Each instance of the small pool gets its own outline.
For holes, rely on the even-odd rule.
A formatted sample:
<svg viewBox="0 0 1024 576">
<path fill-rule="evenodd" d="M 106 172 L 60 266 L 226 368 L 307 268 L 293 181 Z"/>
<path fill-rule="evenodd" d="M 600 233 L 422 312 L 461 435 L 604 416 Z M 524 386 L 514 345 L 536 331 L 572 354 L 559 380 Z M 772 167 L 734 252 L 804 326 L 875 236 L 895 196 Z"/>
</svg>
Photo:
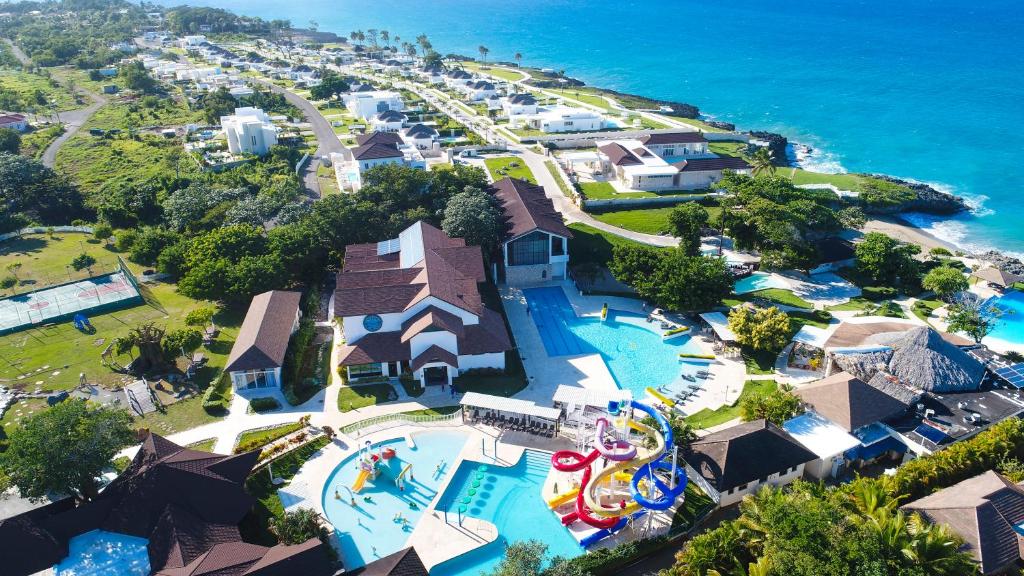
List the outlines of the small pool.
<svg viewBox="0 0 1024 576">
<path fill-rule="evenodd" d="M 54 567 L 55 576 L 147 576 L 150 572 L 150 565 L 147 548 L 148 539 L 100 530 L 94 530 L 72 538 L 69 543 L 69 555 Z"/>
<path fill-rule="evenodd" d="M 404 437 L 374 444 L 372 448 L 375 452 L 392 447 L 399 458 L 411 466 L 411 477 L 407 476 L 402 490 L 382 473 L 376 481 L 367 481 L 361 491 L 354 495 L 357 505 L 355 509 L 350 505 L 350 490 L 358 474 L 359 457 L 354 455 L 344 459 L 331 474 L 323 489 L 323 507 L 328 519 L 337 530 L 346 569 L 351 570 L 403 549 L 416 524 L 437 493 L 468 438 L 466 433 L 453 430 L 439 430 L 416 433 L 413 437 L 416 448 L 409 448 Z M 395 521 L 398 513 L 409 522 Z"/>
<path fill-rule="evenodd" d="M 782 278 L 775 274 L 760 272 L 754 272 L 753 274 L 735 282 L 733 291 L 737 294 L 744 294 L 760 290 L 772 288 L 777 288 L 786 289 L 790 288 L 789 284 Z"/>
<path fill-rule="evenodd" d="M 994 329 L 983 341 L 990 340 L 999 340 L 1013 347 L 1019 351 L 1024 351 L 1024 292 L 1013 290 L 1001 296 L 990 298 L 986 303 L 986 307 L 993 306 L 1003 311 L 1004 315 L 999 318 Z"/>
<path fill-rule="evenodd" d="M 511 543 L 533 539 L 542 540 L 547 546 L 549 556 L 575 557 L 584 553 L 577 542 L 561 524 L 557 515 L 550 511 L 541 496 L 541 490 L 551 466 L 550 454 L 526 450 L 518 463 L 510 468 L 486 465 L 480 487 L 468 506 L 467 515 L 489 521 L 497 527 L 498 537 L 494 542 L 440 564 L 431 570 L 431 576 L 474 576 L 491 572 L 504 556 L 506 547 Z M 438 503 L 438 513 L 446 509 L 452 510 L 447 517 L 453 522 L 457 522 L 457 507 L 475 480 L 481 464 L 464 460 Z"/>
<path fill-rule="evenodd" d="M 631 391 L 636 398 L 644 397 L 644 388 L 667 385 L 679 379 L 681 368 L 679 357 L 680 353 L 699 354 L 704 351 L 691 337 L 684 335 L 664 340 L 659 324 L 646 322 L 645 316 L 611 309 L 605 322 L 595 317 L 578 317 L 561 287 L 526 288 L 523 292 L 530 310 L 530 315 L 539 332 L 547 354 L 552 357 L 588 354 L 600 354 L 619 387 Z"/>
</svg>

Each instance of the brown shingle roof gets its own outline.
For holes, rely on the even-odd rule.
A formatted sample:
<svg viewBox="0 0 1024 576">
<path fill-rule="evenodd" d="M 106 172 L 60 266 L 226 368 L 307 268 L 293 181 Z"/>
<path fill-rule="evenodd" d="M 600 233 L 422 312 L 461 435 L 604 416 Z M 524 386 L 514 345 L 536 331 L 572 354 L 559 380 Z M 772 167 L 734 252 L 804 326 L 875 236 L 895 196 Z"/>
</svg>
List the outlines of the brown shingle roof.
<svg viewBox="0 0 1024 576">
<path fill-rule="evenodd" d="M 437 362 L 443 362 L 452 367 L 458 368 L 459 365 L 457 356 L 445 349 L 437 345 L 432 345 L 411 360 L 411 369 L 414 371 L 418 370 L 428 363 Z"/>
<path fill-rule="evenodd" d="M 410 353 L 408 344 L 401 341 L 401 336 L 399 332 L 380 332 L 364 335 L 356 343 L 342 346 L 339 351 L 339 365 L 357 365 L 364 364 L 401 361 L 410 359 Z"/>
<path fill-rule="evenodd" d="M 254 296 L 225 366 L 225 371 L 231 371 L 282 367 L 301 297 L 300 292 L 282 291 L 270 291 Z"/>
<path fill-rule="evenodd" d="M 376 143 L 356 147 L 352 151 L 354 160 L 365 160 L 403 157 L 403 153 L 394 145 Z"/>
<path fill-rule="evenodd" d="M 708 141 L 701 132 L 693 131 L 688 132 L 661 133 L 645 135 L 639 139 L 646 145 L 650 144 L 655 145 L 689 143 L 703 143 Z"/>
<path fill-rule="evenodd" d="M 460 354 L 467 355 L 502 352 L 512 349 L 512 345 L 502 317 L 498 312 L 485 308 L 478 324 L 465 326 L 465 336 L 459 339 L 458 344 Z"/>
<path fill-rule="evenodd" d="M 362 569 L 353 573 L 359 576 L 428 576 L 427 570 L 413 547 L 409 547 L 368 564 Z"/>
<path fill-rule="evenodd" d="M 730 427 L 711 434 L 692 443 L 685 459 L 692 466 L 720 492 L 724 492 L 814 460 L 818 457 L 791 437 L 786 431 L 762 419 Z"/>
<path fill-rule="evenodd" d="M 398 134 L 389 132 L 373 132 L 365 134 L 357 135 L 356 142 L 359 147 L 373 144 L 381 144 L 397 146 L 402 143 L 402 141 Z"/>
<path fill-rule="evenodd" d="M 535 230 L 539 230 L 568 238 L 573 236 L 564 223 L 561 216 L 542 187 L 520 179 L 506 177 L 492 184 L 491 192 L 500 203 L 507 222 L 506 239 L 514 238 Z"/>
<path fill-rule="evenodd" d="M 902 509 L 919 513 L 931 522 L 947 525 L 965 541 L 965 548 L 980 564 L 982 574 L 997 573 L 1015 564 L 1021 557 L 1021 535 L 1014 529 L 1024 521 L 1024 490 L 993 471 L 988 471 L 905 505 Z"/>
<path fill-rule="evenodd" d="M 640 159 L 635 156 L 635 154 L 620 144 L 613 142 L 599 147 L 598 150 L 608 157 L 610 163 L 616 166 L 638 165 L 643 163 Z"/>
<path fill-rule="evenodd" d="M 817 413 L 850 432 L 869 424 L 900 414 L 908 408 L 908 404 L 868 384 L 851 374 L 841 372 L 797 389 L 794 392 Z"/>
<path fill-rule="evenodd" d="M 722 156 L 713 158 L 698 158 L 679 161 L 672 164 L 682 172 L 713 171 L 724 170 L 746 170 L 751 168 L 750 164 L 741 158 L 728 156 Z"/>
<path fill-rule="evenodd" d="M 461 338 L 465 333 L 465 328 L 460 317 L 433 306 L 429 306 L 417 314 L 411 317 L 402 324 L 401 342 L 406 342 L 422 332 L 440 330 L 447 331 Z"/>
</svg>

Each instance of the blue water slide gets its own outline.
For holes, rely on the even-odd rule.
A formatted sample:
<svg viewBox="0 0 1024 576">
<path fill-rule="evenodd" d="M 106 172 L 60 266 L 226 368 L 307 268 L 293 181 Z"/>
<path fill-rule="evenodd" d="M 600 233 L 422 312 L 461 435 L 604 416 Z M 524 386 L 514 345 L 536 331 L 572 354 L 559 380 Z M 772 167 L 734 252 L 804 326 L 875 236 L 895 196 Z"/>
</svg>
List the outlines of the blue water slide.
<svg viewBox="0 0 1024 576">
<path fill-rule="evenodd" d="M 631 479 L 631 494 L 635 501 L 645 508 L 655 510 L 668 510 L 684 491 L 688 481 L 684 469 L 680 468 L 675 469 L 674 487 L 669 486 L 655 474 L 655 470 L 663 470 L 673 474 L 673 464 L 665 459 L 668 455 L 667 451 L 661 458 L 640 467 Z M 666 450 L 674 446 L 674 439 L 672 429 L 667 419 L 658 411 L 649 406 L 635 401 L 631 401 L 631 407 L 646 413 L 656 420 L 665 440 Z M 640 488 L 640 483 L 643 479 L 653 484 L 659 496 L 652 498 L 648 497 Z"/>
<path fill-rule="evenodd" d="M 611 528 L 598 530 L 586 536 L 580 540 L 580 546 L 584 548 L 588 548 L 596 543 L 626 527 L 630 519 L 635 520 L 640 518 L 648 512 L 643 509 L 629 516 L 624 516 L 614 525 Z"/>
</svg>

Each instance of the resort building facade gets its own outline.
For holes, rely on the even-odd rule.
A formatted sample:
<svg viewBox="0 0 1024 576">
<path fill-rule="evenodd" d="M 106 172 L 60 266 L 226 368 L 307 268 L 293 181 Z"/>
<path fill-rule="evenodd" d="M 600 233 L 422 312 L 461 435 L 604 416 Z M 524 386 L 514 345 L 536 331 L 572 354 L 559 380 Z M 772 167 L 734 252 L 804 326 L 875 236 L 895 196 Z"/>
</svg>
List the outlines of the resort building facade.
<svg viewBox="0 0 1024 576">
<path fill-rule="evenodd" d="M 743 174 L 750 174 L 753 168 L 742 158 L 727 156 L 717 156 L 708 152 L 707 141 L 697 131 L 648 135 L 638 139 L 597 140 L 597 172 L 615 183 L 621 192 L 636 191 L 692 190 L 707 188 L 722 178 L 724 171 L 729 170 Z"/>
<path fill-rule="evenodd" d="M 568 240 L 573 236 L 542 187 L 520 179 L 506 177 L 492 184 L 491 191 L 504 213 L 506 228 L 501 247 L 501 268 L 496 275 L 510 285 L 521 285 L 565 279 L 567 275 L 568 256 Z"/>
<path fill-rule="evenodd" d="M 227 138 L 229 151 L 233 154 L 252 154 L 258 156 L 263 156 L 269 152 L 270 147 L 277 144 L 277 131 L 270 118 L 263 110 L 251 107 L 236 108 L 233 115 L 221 117 L 221 126 Z"/>
<path fill-rule="evenodd" d="M 234 387 L 238 390 L 281 387 L 281 372 L 291 335 L 298 329 L 300 317 L 299 304 L 302 293 L 289 291 L 269 291 L 254 296 L 229 356 L 225 369 Z"/>
<path fill-rule="evenodd" d="M 357 117 L 364 120 L 369 120 L 381 113 L 391 110 L 401 112 L 404 108 L 404 103 L 399 93 L 391 91 L 380 91 L 371 90 L 367 91 L 360 91 L 348 94 L 345 98 L 346 108 Z"/>
</svg>

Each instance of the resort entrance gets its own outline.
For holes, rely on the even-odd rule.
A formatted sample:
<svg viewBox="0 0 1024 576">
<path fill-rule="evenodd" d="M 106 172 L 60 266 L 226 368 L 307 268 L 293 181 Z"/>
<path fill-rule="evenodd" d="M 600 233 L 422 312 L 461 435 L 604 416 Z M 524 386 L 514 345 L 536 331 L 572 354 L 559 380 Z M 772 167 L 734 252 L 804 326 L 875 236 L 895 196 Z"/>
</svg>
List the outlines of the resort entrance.
<svg viewBox="0 0 1024 576">
<path fill-rule="evenodd" d="M 445 385 L 449 383 L 448 372 L 448 366 L 440 366 L 426 367 L 423 371 L 423 378 L 424 384 L 428 386 L 433 385 Z"/>
</svg>

